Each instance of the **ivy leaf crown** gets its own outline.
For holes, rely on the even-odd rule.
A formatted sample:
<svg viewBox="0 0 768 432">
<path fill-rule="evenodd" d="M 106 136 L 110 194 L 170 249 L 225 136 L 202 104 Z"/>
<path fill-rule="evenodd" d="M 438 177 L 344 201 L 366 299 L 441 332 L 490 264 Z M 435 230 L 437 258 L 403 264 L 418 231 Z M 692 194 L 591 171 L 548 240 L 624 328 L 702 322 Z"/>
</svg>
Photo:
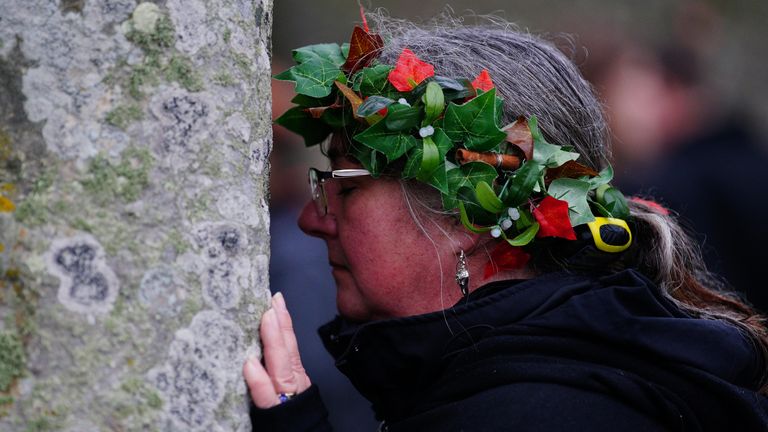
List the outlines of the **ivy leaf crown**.
<svg viewBox="0 0 768 432">
<path fill-rule="evenodd" d="M 456 211 L 467 230 L 503 238 L 507 247 L 520 248 L 530 245 L 536 238 L 551 237 L 576 240 L 575 227 L 595 223 L 596 217 L 621 222 L 629 220 L 629 209 L 624 195 L 609 184 L 614 174 L 610 165 L 598 172 L 579 162 L 580 155 L 571 148 L 548 143 L 539 130 L 537 116 L 519 117 L 511 124 L 500 126 L 504 101 L 499 95 L 488 71 L 484 69 L 473 79 L 440 76 L 433 66 L 405 47 L 394 65 L 381 64 L 376 58 L 384 45 L 381 37 L 366 27 L 354 27 L 350 43 L 340 45 L 332 43 L 310 45 L 294 50 L 292 55 L 296 65 L 273 78 L 295 82 L 294 106 L 276 119 L 276 123 L 302 136 L 307 146 L 317 145 L 335 131 L 345 129 L 353 138 L 349 152 L 376 178 L 388 166 L 397 163 L 403 179 L 416 179 L 430 185 L 441 193 L 443 207 L 449 211 Z"/>
</svg>

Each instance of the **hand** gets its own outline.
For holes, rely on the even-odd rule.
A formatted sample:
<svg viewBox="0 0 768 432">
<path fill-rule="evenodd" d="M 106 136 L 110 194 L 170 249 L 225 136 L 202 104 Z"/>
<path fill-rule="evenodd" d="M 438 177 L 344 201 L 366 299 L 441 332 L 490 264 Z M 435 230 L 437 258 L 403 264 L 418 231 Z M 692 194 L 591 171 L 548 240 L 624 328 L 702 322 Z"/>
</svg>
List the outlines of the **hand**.
<svg viewBox="0 0 768 432">
<path fill-rule="evenodd" d="M 272 307 L 264 313 L 260 326 L 260 332 L 263 349 L 263 357 L 266 369 L 257 358 L 251 358 L 246 361 L 243 367 L 243 374 L 247 384 L 254 403 L 258 408 L 265 409 L 281 404 L 280 394 L 288 395 L 301 393 L 311 386 L 311 382 L 302 365 L 291 318 L 286 307 L 284 299 L 281 293 L 276 293 L 272 299 Z"/>
</svg>

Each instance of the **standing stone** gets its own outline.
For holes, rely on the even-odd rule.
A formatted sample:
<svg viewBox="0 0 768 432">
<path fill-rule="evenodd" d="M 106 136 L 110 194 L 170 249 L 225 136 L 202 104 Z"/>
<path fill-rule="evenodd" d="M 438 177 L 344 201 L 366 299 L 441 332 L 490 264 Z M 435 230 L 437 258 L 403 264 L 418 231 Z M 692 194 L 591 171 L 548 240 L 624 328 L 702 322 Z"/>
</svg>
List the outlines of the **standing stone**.
<svg viewBox="0 0 768 432">
<path fill-rule="evenodd" d="M 240 369 L 246 357 L 258 353 L 256 323 L 268 300 L 269 217 L 266 199 L 268 157 L 271 145 L 270 42 L 272 0 L 23 0 L 0 0 L 0 385 L 0 431 L 250 431 L 246 392 Z"/>
</svg>

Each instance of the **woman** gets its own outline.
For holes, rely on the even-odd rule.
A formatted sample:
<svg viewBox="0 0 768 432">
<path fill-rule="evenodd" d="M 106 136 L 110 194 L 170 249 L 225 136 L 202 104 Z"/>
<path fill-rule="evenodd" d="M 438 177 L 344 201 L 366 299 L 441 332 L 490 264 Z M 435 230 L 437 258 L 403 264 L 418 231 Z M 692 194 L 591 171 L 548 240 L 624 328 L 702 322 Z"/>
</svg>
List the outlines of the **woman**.
<svg viewBox="0 0 768 432">
<path fill-rule="evenodd" d="M 298 219 L 302 230 L 325 241 L 337 290 L 339 317 L 319 330 L 326 347 L 359 391 L 370 400 L 384 431 L 596 430 L 768 430 L 764 358 L 768 344 L 762 318 L 739 299 L 722 290 L 722 284 L 705 269 L 696 248 L 667 210 L 647 200 L 627 199 L 610 184 L 605 125 L 599 103 L 572 63 L 551 44 L 501 23 L 472 27 L 449 25 L 427 29 L 379 18 L 376 35 L 366 27 L 355 29 L 349 48 L 329 43 L 294 50 L 295 67 L 275 77 L 296 82 L 296 106 L 277 121 L 314 144 L 326 140 L 331 172 L 310 171 L 313 196 Z M 284 301 L 278 293 L 261 323 L 264 364 L 252 358 L 243 371 L 255 406 L 252 416 L 256 430 L 328 430 L 319 394 L 303 370 Z"/>
</svg>

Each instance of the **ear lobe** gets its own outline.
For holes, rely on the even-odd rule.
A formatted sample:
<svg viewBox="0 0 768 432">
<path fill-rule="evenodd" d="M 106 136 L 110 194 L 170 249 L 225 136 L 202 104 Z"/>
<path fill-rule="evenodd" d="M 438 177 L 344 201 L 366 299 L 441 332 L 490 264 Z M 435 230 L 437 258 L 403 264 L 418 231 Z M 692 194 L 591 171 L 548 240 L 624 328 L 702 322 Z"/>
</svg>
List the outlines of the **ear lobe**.
<svg viewBox="0 0 768 432">
<path fill-rule="evenodd" d="M 467 256 L 471 256 L 478 248 L 481 244 L 486 243 L 483 241 L 487 233 L 473 233 L 466 230 L 462 230 L 462 234 L 454 237 L 454 251 L 457 256 L 459 251 L 463 250 Z"/>
</svg>

